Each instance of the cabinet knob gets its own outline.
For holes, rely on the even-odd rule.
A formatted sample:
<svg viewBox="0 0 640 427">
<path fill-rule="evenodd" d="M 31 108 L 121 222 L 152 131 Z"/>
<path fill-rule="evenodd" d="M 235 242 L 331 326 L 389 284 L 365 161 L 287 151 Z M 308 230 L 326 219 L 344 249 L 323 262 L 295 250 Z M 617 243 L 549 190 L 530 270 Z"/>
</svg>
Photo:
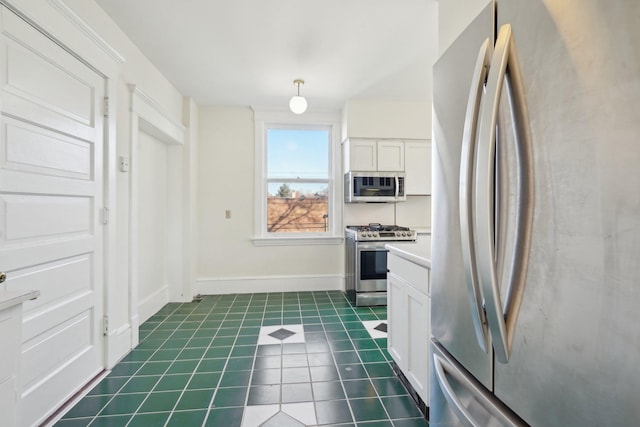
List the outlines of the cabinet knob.
<svg viewBox="0 0 640 427">
<path fill-rule="evenodd" d="M 7 276 L 6 275 L 4 272 L 0 272 L 0 284 L 5 282 Z"/>
</svg>

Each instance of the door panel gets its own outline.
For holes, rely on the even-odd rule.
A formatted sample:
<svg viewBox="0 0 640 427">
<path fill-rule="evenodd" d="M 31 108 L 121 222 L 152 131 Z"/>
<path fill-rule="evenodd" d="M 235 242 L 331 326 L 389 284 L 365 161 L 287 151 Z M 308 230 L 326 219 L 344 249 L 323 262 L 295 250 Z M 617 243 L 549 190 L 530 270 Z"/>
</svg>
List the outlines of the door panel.
<svg viewBox="0 0 640 427">
<path fill-rule="evenodd" d="M 640 163 L 640 111 L 637 107 L 640 94 L 640 59 L 637 42 L 640 38 L 640 3 L 635 0 L 608 1 L 590 0 L 559 2 L 525 0 L 499 2 L 499 25 L 511 24 L 521 67 L 530 118 L 535 166 L 535 208 L 530 259 L 523 303 L 517 324 L 512 354 L 508 364 L 495 364 L 495 394 L 533 426 L 565 426 L 640 425 L 640 409 L 638 405 L 640 344 L 640 312 L 637 307 L 640 298 L 638 254 L 640 250 L 640 175 L 637 168 Z"/>
<path fill-rule="evenodd" d="M 102 77 L 7 9 L 1 8 L 0 62 L 7 65 L 0 70 L 1 106 L 0 127 L 0 219 L 0 268 L 8 274 L 6 288 L 10 290 L 39 290 L 42 294 L 37 300 L 24 302 L 21 385 L 23 399 L 21 425 L 37 425 L 103 368 L 103 340 L 101 326 L 103 308 L 103 251 L 102 226 L 99 221 L 103 189 L 103 120 L 101 113 L 105 82 Z"/>
<path fill-rule="evenodd" d="M 440 83 L 434 86 L 433 186 L 434 206 L 432 229 L 432 248 L 431 295 L 434 302 L 431 313 L 432 336 L 488 389 L 492 388 L 491 368 L 492 356 L 481 349 L 476 338 L 463 262 L 459 206 L 460 167 L 465 114 L 476 59 L 480 48 L 484 41 L 492 36 L 493 9 L 489 4 L 442 56 L 434 66 L 434 79 Z"/>
</svg>

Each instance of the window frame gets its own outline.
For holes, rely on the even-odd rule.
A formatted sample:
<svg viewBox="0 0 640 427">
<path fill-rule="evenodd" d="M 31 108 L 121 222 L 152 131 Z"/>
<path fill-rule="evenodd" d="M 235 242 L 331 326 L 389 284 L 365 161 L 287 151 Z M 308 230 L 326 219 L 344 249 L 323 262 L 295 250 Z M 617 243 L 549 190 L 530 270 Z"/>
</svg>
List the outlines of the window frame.
<svg viewBox="0 0 640 427">
<path fill-rule="evenodd" d="M 341 244 L 343 239 L 342 220 L 342 201 L 343 197 L 339 133 L 341 128 L 339 115 L 328 113 L 306 113 L 300 116 L 295 116 L 291 113 L 262 111 L 254 110 L 255 144 L 255 202 L 254 215 L 255 219 L 253 243 L 257 246 L 286 245 Z M 291 129 L 325 130 L 329 131 L 329 161 L 328 186 L 329 224 L 328 231 L 315 233 L 307 232 L 288 233 L 268 232 L 267 227 L 268 180 L 267 173 L 267 153 L 266 146 L 268 129 Z"/>
</svg>

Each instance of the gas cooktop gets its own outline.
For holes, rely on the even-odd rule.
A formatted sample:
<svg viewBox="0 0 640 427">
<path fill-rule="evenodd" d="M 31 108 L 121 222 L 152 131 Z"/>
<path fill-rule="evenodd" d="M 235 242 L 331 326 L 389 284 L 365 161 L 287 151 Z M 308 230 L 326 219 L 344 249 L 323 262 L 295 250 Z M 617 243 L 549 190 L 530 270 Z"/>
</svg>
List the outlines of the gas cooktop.
<svg viewBox="0 0 640 427">
<path fill-rule="evenodd" d="M 409 228 L 395 225 L 384 225 L 376 223 L 371 223 L 367 225 L 361 225 L 347 226 L 345 231 L 348 237 L 358 241 L 409 241 L 416 240 L 417 235 L 416 231 Z"/>
</svg>

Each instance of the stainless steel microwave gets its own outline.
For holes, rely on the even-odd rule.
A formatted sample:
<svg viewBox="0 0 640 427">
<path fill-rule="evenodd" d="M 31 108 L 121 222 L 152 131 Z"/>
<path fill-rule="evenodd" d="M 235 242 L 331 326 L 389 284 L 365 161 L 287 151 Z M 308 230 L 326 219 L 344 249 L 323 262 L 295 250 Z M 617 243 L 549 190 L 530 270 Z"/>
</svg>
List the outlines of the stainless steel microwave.
<svg viewBox="0 0 640 427">
<path fill-rule="evenodd" d="M 377 202 L 377 203 L 406 201 L 405 188 L 405 172 L 358 172 L 350 171 L 345 174 L 344 179 L 344 192 L 345 202 L 350 203 Z"/>
</svg>

